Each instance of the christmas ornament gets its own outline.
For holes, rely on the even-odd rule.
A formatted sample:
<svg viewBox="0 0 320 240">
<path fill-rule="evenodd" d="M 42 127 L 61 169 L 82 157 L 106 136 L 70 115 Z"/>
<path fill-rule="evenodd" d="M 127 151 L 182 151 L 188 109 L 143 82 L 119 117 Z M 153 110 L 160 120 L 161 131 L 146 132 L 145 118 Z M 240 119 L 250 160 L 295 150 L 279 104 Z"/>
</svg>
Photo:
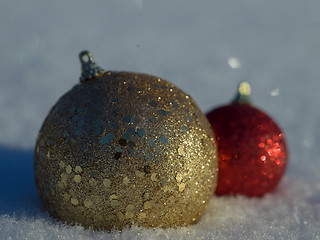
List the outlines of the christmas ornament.
<svg viewBox="0 0 320 240">
<path fill-rule="evenodd" d="M 51 215 L 69 223 L 79 223 L 85 227 L 100 229 L 122 228 L 131 223 L 147 227 L 170 227 L 194 223 L 198 221 L 205 209 L 216 187 L 217 175 L 217 158 L 216 145 L 211 127 L 205 116 L 191 98 L 174 85 L 160 78 L 140 73 L 105 71 L 95 64 L 90 53 L 85 51 L 79 55 L 82 66 L 81 84 L 77 85 L 58 100 L 49 113 L 44 122 L 37 138 L 34 163 L 36 185 L 41 199 L 45 207 Z"/>
<path fill-rule="evenodd" d="M 250 92 L 250 85 L 246 82 L 239 84 L 239 90 L 237 98 L 231 104 L 217 108 L 208 113 L 207 116 L 212 126 L 216 136 L 218 147 L 219 169 L 217 189 L 215 193 L 218 195 L 237 194 L 241 194 L 249 196 L 261 196 L 268 192 L 274 190 L 284 173 L 288 162 L 287 151 L 284 134 L 273 120 L 267 115 L 250 104 L 249 98 Z"/>
</svg>

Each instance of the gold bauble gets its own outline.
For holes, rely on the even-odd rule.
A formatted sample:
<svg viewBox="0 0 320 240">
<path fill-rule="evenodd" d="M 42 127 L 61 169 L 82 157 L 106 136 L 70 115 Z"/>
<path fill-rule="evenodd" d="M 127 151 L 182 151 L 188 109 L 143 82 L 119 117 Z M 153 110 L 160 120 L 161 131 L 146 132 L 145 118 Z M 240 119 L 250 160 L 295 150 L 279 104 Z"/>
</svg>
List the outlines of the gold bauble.
<svg viewBox="0 0 320 240">
<path fill-rule="evenodd" d="M 54 217 L 69 223 L 76 223 L 96 229 L 122 228 L 131 223 L 146 227 L 171 227 L 195 223 L 199 220 L 215 190 L 217 179 L 217 156 L 216 145 L 210 125 L 191 97 L 172 84 L 160 78 L 144 74 L 127 72 L 106 72 L 95 64 L 89 52 L 85 51 L 80 54 L 83 72 L 80 83 L 60 98 L 50 111 L 42 126 L 37 139 L 34 159 L 35 179 L 38 192 L 46 210 Z"/>
</svg>

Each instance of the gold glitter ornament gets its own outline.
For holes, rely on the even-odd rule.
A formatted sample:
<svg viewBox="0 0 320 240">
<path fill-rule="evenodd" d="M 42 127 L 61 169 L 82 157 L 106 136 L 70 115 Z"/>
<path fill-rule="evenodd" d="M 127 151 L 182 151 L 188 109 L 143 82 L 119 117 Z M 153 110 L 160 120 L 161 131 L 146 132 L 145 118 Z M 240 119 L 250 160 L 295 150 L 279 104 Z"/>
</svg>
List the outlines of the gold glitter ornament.
<svg viewBox="0 0 320 240">
<path fill-rule="evenodd" d="M 171 227 L 195 223 L 199 220 L 215 190 L 217 179 L 217 150 L 210 124 L 191 98 L 174 85 L 160 78 L 140 73 L 105 71 L 95 64 L 90 53 L 85 51 L 79 54 L 82 68 L 80 83 L 60 98 L 50 111 L 42 126 L 37 139 L 34 158 L 35 181 L 41 199 L 46 210 L 54 217 L 69 223 L 76 223 L 96 229 L 122 228 L 131 223 L 147 227 Z"/>
</svg>

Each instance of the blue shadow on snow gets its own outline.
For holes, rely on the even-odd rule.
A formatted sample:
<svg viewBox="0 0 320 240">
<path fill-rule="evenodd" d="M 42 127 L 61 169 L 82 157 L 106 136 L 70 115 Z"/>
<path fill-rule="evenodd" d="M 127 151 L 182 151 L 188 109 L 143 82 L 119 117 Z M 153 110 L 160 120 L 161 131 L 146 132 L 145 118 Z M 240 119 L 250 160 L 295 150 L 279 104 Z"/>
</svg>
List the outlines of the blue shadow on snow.
<svg viewBox="0 0 320 240">
<path fill-rule="evenodd" d="M 8 148 L 0 145 L 0 214 L 6 214 L 17 217 L 24 216 L 34 216 L 41 212 L 42 212 L 42 206 L 34 183 L 33 164 L 33 150 L 24 150 Z"/>
</svg>

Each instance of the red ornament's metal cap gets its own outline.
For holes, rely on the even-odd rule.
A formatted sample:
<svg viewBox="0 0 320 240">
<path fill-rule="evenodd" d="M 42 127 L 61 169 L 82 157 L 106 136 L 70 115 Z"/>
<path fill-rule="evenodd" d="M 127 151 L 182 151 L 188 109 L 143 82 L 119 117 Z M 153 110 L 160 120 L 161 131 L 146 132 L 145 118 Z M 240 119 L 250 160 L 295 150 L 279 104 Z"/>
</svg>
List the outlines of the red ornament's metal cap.
<svg viewBox="0 0 320 240">
<path fill-rule="evenodd" d="M 250 98 L 251 92 L 251 88 L 249 83 L 244 81 L 245 82 L 241 82 L 238 87 L 237 94 L 234 100 L 233 99 L 233 103 L 242 103 L 249 104 L 251 103 Z"/>
</svg>

